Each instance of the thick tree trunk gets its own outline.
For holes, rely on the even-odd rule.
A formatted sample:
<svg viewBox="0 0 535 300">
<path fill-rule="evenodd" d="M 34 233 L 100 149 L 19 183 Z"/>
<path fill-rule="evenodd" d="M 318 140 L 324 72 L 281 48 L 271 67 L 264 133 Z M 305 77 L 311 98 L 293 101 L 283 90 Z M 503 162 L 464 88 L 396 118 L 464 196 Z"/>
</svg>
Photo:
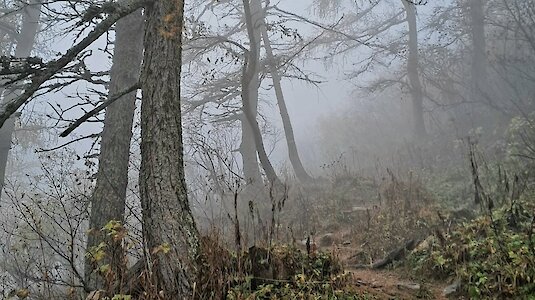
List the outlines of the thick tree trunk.
<svg viewBox="0 0 535 300">
<path fill-rule="evenodd" d="M 245 63 L 242 78 L 242 110 L 244 114 L 245 120 L 253 134 L 254 142 L 259 159 L 268 179 L 272 185 L 280 183 L 275 171 L 270 161 L 264 146 L 262 136 L 256 119 L 258 99 L 259 77 L 260 44 L 261 40 L 261 27 L 263 23 L 263 13 L 261 3 L 257 1 L 243 0 L 244 10 L 248 35 L 250 44 L 250 48 Z"/>
<path fill-rule="evenodd" d="M 158 0 L 146 8 L 145 51 L 141 80 L 143 96 L 142 100 L 141 123 L 142 128 L 140 187 L 143 218 L 143 232 L 148 251 L 146 255 L 151 272 L 159 290 L 163 291 L 162 299 L 191 299 L 196 275 L 196 260 L 199 249 L 198 234 L 188 201 L 184 176 L 180 89 L 182 37 L 184 5 L 184 0 Z"/>
<path fill-rule="evenodd" d="M 407 71 L 411 89 L 412 101 L 413 123 L 413 133 L 416 138 L 421 138 L 426 135 L 426 131 L 423 108 L 423 94 L 422 87 L 419 76 L 418 45 L 418 39 L 416 15 L 416 9 L 414 4 L 410 3 L 406 0 L 401 0 L 404 6 L 409 30 L 408 47 L 408 52 Z"/>
<path fill-rule="evenodd" d="M 100 229 L 112 220 L 118 221 L 122 224 L 124 220 L 125 205 L 128 180 L 128 169 L 133 120 L 135 108 L 136 91 L 122 97 L 106 108 L 106 112 L 102 134 L 98 170 L 96 178 L 96 185 L 91 200 L 90 222 L 89 224 L 90 232 L 87 243 L 88 250 L 104 241 L 108 243 L 107 253 L 109 257 L 102 263 L 109 264 L 119 280 L 125 270 L 123 251 L 120 241 L 115 241 Z M 115 30 L 115 46 L 108 95 L 112 96 L 137 83 L 143 56 L 143 18 L 140 9 L 117 22 Z M 93 289 L 103 289 L 103 278 L 97 275 L 91 275 L 94 269 L 89 258 L 85 265 L 86 283 Z"/>
<path fill-rule="evenodd" d="M 15 51 L 15 57 L 22 58 L 30 56 L 35 40 L 39 26 L 39 21 L 41 6 L 38 1 L 31 1 L 22 11 L 23 15 L 22 24 Z M 9 151 L 11 146 L 12 138 L 16 116 L 12 115 L 0 129 L 0 197 L 4 186 L 5 174 Z M 14 89 L 9 89 L 3 91 L 3 103 L 8 103 L 20 94 L 20 90 Z"/>
<path fill-rule="evenodd" d="M 263 18 L 263 23 L 261 27 L 262 33 L 262 38 L 264 42 L 264 47 L 266 51 L 267 61 L 275 91 L 277 101 L 282 121 L 286 139 L 290 161 L 297 177 L 302 182 L 308 182 L 312 180 L 312 178 L 305 169 L 300 158 L 296 143 L 292 125 L 286 105 L 284 95 L 281 84 L 281 78 L 278 72 L 277 65 L 270 42 L 265 21 L 265 15 Z"/>
</svg>

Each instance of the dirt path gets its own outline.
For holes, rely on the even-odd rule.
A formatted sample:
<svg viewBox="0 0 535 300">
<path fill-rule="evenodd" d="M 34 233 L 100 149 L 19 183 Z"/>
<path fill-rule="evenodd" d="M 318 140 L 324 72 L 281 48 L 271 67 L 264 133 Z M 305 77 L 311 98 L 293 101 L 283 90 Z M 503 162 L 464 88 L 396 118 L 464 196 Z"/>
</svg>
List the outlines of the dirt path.
<svg viewBox="0 0 535 300">
<path fill-rule="evenodd" d="M 319 250 L 331 253 L 338 258 L 344 267 L 344 269 L 352 274 L 353 287 L 359 291 L 365 291 L 379 299 L 449 299 L 443 295 L 444 289 L 450 284 L 447 282 L 439 282 L 428 280 L 424 281 L 409 277 L 409 274 L 401 269 L 396 269 L 392 270 L 384 269 L 379 270 L 366 268 L 354 268 L 355 265 L 372 264 L 365 259 L 369 258 L 362 246 L 354 246 L 361 244 L 354 241 L 355 238 L 354 233 L 347 229 L 340 229 L 333 232 L 322 235 L 318 238 Z"/>
<path fill-rule="evenodd" d="M 345 265 L 344 269 L 352 274 L 354 288 L 360 291 L 365 291 L 375 296 L 379 299 L 436 299 L 440 300 L 449 298 L 443 296 L 443 289 L 448 285 L 447 283 L 427 282 L 423 282 L 409 278 L 408 274 L 404 274 L 402 270 L 379 270 L 356 268 L 352 267 L 351 254 L 358 251 L 350 246 L 346 247 L 338 247 L 337 254 L 343 265 Z"/>
<path fill-rule="evenodd" d="M 379 299 L 414 299 L 418 298 L 427 299 L 448 299 L 442 295 L 442 293 L 444 286 L 433 283 L 423 283 L 410 280 L 393 271 L 374 270 L 366 269 L 356 269 L 346 268 L 346 271 L 351 272 L 354 284 L 356 289 L 365 291 L 375 296 Z"/>
</svg>

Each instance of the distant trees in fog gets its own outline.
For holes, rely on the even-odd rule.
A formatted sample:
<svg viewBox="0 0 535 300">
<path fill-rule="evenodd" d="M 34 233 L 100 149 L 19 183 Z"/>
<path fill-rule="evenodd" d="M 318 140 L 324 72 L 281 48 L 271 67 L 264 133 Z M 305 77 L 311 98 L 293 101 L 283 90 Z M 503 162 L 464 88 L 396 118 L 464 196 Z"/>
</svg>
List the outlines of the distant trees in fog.
<svg viewBox="0 0 535 300">
<path fill-rule="evenodd" d="M 317 87 L 323 82 L 305 66 L 310 63 L 344 61 L 345 79 L 358 85 L 358 96 L 398 102 L 404 95 L 410 96 L 410 126 L 391 130 L 419 144 L 445 132 L 465 135 L 482 126 L 491 131 L 496 122 L 508 123 L 513 116 L 527 115 L 534 110 L 535 2 L 530 0 L 477 0 L 428 2 L 400 0 L 351 1 L 316 0 L 310 14 L 284 9 L 283 3 L 257 0 L 229 1 L 194 0 L 185 2 L 166 0 L 123 0 L 107 2 L 5 2 L 0 19 L 1 80 L 0 134 L 0 189 L 5 187 L 4 178 L 17 115 L 43 120 L 55 135 L 68 136 L 62 145 L 53 145 L 56 154 L 83 140 L 93 144 L 83 159 L 84 167 L 64 155 L 52 156 L 42 169 L 43 184 L 36 174 L 27 174 L 27 182 L 3 197 L 13 199 L 2 222 L 16 224 L 1 233 L 11 242 L 2 244 L 0 271 L 15 279 L 14 288 L 32 288 L 35 295 L 51 298 L 105 289 L 121 292 L 119 284 L 110 287 L 102 275 L 102 265 L 108 265 L 114 281 L 122 281 L 129 268 L 126 242 L 100 230 L 114 220 L 117 231 L 128 223 L 125 213 L 129 208 L 138 220 L 131 226 L 142 231 L 141 262 L 151 269 L 156 289 L 168 295 L 192 296 L 200 238 L 192 209 L 203 195 L 214 194 L 224 207 L 243 185 L 254 221 L 257 206 L 275 206 L 271 188 L 282 185 L 286 178 L 270 156 L 277 133 L 267 109 L 277 105 L 292 173 L 303 185 L 316 181 L 311 162 L 302 159 L 303 148 L 292 123 L 294 112 L 287 107 L 291 99 L 283 88 L 283 82 L 298 80 Z M 328 122 L 331 128 L 340 127 L 357 136 L 367 124 L 354 123 L 350 115 L 345 119 Z M 102 260 L 92 254 L 104 242 L 108 256 Z M 339 132 L 330 131 L 324 147 L 328 147 Z M 189 193 L 186 189 L 186 169 L 197 175 L 188 181 Z M 389 114 L 404 120 L 400 109 Z M 9 255 L 23 259 L 7 264 Z M 452 119 L 456 129 L 444 128 Z M 36 112 L 27 107 L 40 102 Z M 51 170 L 62 170 L 60 180 Z M 135 108 L 141 90 L 141 107 Z M 397 103 L 381 107 L 398 109 Z M 15 254 L 14 240 L 21 250 Z M 139 175 L 138 184 L 130 184 Z M 98 122 L 102 127 L 87 126 Z"/>
</svg>

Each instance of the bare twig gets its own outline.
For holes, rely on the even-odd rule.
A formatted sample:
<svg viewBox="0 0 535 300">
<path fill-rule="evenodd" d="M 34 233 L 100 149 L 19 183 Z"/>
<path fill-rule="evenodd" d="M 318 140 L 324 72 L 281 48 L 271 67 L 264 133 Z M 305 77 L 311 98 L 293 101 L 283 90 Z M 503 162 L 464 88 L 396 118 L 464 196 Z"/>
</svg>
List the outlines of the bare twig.
<svg viewBox="0 0 535 300">
<path fill-rule="evenodd" d="M 48 63 L 40 70 L 35 72 L 29 83 L 23 86 L 24 92 L 3 107 L 0 111 L 0 128 L 5 121 L 34 95 L 44 83 L 50 79 L 76 58 L 80 53 L 110 29 L 118 20 L 150 2 L 150 0 L 122 0 L 115 3 L 116 7 L 113 13 L 109 14 L 105 19 L 95 26 L 95 28 L 84 38 L 78 43 L 73 46 L 63 55 L 59 58 Z"/>
<path fill-rule="evenodd" d="M 60 137 L 65 137 L 68 135 L 91 117 L 103 110 L 110 105 L 123 96 L 132 92 L 136 91 L 140 88 L 140 84 L 137 83 L 123 90 L 116 94 L 111 96 L 105 101 L 90 111 L 74 122 L 65 130 L 60 134 Z"/>
</svg>

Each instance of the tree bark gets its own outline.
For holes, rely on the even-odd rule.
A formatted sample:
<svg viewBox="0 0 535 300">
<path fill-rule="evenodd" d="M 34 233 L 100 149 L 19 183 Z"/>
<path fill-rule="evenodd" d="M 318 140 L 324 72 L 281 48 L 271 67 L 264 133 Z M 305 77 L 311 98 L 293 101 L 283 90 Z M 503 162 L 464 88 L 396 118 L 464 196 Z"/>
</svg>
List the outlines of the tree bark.
<svg viewBox="0 0 535 300">
<path fill-rule="evenodd" d="M 125 270 L 123 251 L 121 242 L 109 237 L 100 229 L 112 220 L 119 221 L 122 225 L 124 221 L 126 194 L 128 182 L 128 171 L 133 119 L 135 109 L 136 93 L 135 91 L 125 95 L 106 108 L 106 112 L 102 134 L 98 169 L 95 188 L 92 195 L 89 227 L 91 232 L 88 236 L 87 245 L 88 250 L 102 242 L 108 242 L 107 251 L 108 259 L 101 263 L 109 263 L 119 282 Z M 115 44 L 108 96 L 114 95 L 138 82 L 143 55 L 143 17 L 140 9 L 118 21 L 115 30 Z M 94 269 L 90 257 L 85 266 L 86 282 L 91 289 L 104 289 L 103 277 L 96 275 L 91 275 Z"/>
<path fill-rule="evenodd" d="M 262 21 L 262 38 L 264 42 L 264 47 L 266 51 L 267 61 L 273 84 L 282 121 L 286 139 L 290 161 L 297 177 L 302 182 L 309 182 L 313 179 L 307 172 L 304 167 L 300 158 L 296 143 L 292 125 L 286 105 L 284 95 L 281 84 L 281 78 L 279 74 L 276 61 L 268 34 L 264 15 Z"/>
<path fill-rule="evenodd" d="M 163 299 L 191 299 L 196 275 L 196 260 L 199 249 L 198 234 L 188 201 L 184 176 L 180 89 L 182 39 L 184 0 L 158 0 L 146 8 L 145 51 L 141 79 L 142 92 L 141 127 L 141 154 L 140 187 L 143 218 L 143 231 L 147 249 L 146 258 L 149 268 Z"/>
<path fill-rule="evenodd" d="M 248 36 L 249 37 L 250 47 L 244 66 L 242 78 L 242 110 L 245 117 L 245 123 L 248 123 L 249 127 L 252 132 L 255 146 L 258 157 L 268 179 L 273 186 L 280 182 L 266 152 L 263 142 L 261 132 L 256 119 L 258 99 L 259 77 L 259 60 L 260 52 L 261 32 L 260 28 L 263 22 L 263 12 L 260 2 L 247 0 L 243 0 L 244 11 Z"/>
<path fill-rule="evenodd" d="M 407 70 L 411 90 L 412 100 L 413 124 L 413 133 L 416 138 L 420 138 L 425 137 L 426 131 L 423 108 L 423 97 L 422 86 L 419 77 L 418 41 L 416 14 L 416 9 L 414 4 L 410 3 L 406 0 L 401 0 L 404 6 L 409 30 Z"/>
<path fill-rule="evenodd" d="M 39 20 L 41 8 L 41 4 L 37 1 L 32 1 L 22 10 L 23 16 L 21 30 L 18 38 L 14 56 L 18 58 L 29 57 L 32 51 L 39 26 Z M 12 115 L 0 129 L 0 197 L 4 186 L 5 174 L 9 152 L 11 146 L 16 116 Z M 13 88 L 4 90 L 3 95 L 3 103 L 9 103 L 20 94 L 20 90 Z"/>
</svg>

